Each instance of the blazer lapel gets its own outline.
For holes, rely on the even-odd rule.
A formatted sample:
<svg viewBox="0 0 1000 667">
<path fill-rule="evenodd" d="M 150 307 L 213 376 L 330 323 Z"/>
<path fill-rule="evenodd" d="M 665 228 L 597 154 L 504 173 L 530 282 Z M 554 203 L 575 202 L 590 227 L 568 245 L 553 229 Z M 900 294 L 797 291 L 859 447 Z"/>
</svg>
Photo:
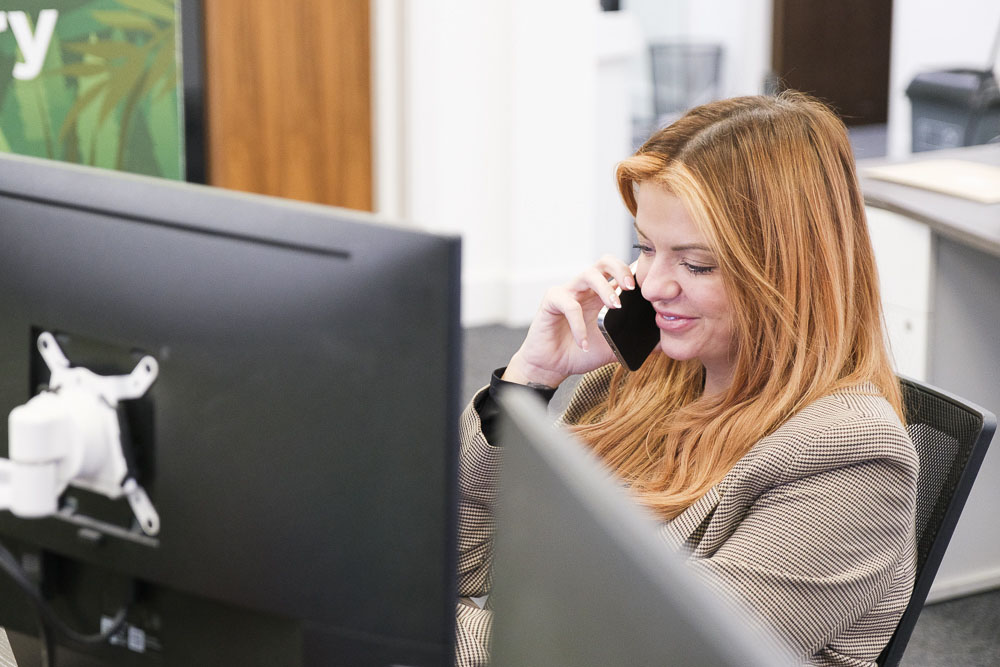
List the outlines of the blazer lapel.
<svg viewBox="0 0 1000 667">
<path fill-rule="evenodd" d="M 672 548 L 679 551 L 689 540 L 703 524 L 720 502 L 721 493 L 717 484 L 683 512 L 672 520 L 661 525 L 661 535 Z"/>
</svg>

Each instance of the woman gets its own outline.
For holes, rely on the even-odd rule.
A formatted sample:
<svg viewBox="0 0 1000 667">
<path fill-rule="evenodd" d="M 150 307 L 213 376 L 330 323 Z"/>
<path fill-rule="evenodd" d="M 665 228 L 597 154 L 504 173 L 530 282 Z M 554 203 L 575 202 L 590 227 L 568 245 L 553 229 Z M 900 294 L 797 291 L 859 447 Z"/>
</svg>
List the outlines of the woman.
<svg viewBox="0 0 1000 667">
<path fill-rule="evenodd" d="M 548 291 L 524 341 L 500 377 L 474 398 L 462 417 L 460 596 L 480 596 L 488 593 L 493 503 L 501 450 L 496 440 L 494 391 L 503 381 L 528 385 L 547 395 L 570 375 L 586 373 L 562 420 L 630 487 L 638 501 L 662 518 L 666 547 L 682 551 L 710 584 L 755 609 L 805 664 L 872 666 L 891 635 L 911 593 L 914 573 L 914 522 L 917 457 L 904 429 L 900 390 L 885 347 L 876 270 L 851 150 L 843 124 L 822 103 L 791 91 L 775 97 L 739 97 L 698 107 L 655 135 L 616 171 L 620 193 L 635 219 L 639 255 L 634 280 L 625 262 L 605 257 L 566 286 Z M 636 373 L 619 367 L 595 325 L 602 306 L 616 307 L 615 285 L 626 289 L 638 289 L 657 311 L 660 345 Z M 484 659 L 490 611 L 460 605 L 458 659 L 470 665 Z"/>
</svg>

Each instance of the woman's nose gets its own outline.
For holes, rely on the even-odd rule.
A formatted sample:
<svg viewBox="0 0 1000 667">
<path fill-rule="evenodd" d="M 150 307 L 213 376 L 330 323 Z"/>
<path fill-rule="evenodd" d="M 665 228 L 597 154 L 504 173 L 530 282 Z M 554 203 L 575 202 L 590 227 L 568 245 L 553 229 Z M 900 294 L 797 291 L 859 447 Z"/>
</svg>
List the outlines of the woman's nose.
<svg viewBox="0 0 1000 667">
<path fill-rule="evenodd" d="M 641 292 L 644 298 L 651 302 L 665 301 L 672 300 L 681 294 L 681 286 L 670 272 L 659 267 L 654 266 L 647 271 L 641 284 Z"/>
</svg>

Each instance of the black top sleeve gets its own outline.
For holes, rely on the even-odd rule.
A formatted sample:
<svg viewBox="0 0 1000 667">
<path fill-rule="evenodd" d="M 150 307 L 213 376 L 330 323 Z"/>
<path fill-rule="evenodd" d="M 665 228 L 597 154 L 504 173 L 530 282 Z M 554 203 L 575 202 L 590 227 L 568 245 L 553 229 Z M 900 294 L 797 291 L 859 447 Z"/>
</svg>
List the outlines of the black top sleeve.
<svg viewBox="0 0 1000 667">
<path fill-rule="evenodd" d="M 489 390 L 479 395 L 474 406 L 480 417 L 481 429 L 484 436 L 491 445 L 500 446 L 498 441 L 499 419 L 499 406 L 496 400 L 497 392 L 504 386 L 511 386 L 532 391 L 547 403 L 551 401 L 557 389 L 546 387 L 528 386 L 516 383 L 508 382 L 501 379 L 506 367 L 494 371 L 492 375 Z"/>
</svg>

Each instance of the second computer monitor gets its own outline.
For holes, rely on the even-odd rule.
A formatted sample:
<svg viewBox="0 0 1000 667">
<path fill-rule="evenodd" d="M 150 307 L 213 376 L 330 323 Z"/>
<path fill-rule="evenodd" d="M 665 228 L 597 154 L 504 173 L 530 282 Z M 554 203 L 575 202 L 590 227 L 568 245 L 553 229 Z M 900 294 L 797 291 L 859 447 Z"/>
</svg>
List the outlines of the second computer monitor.
<svg viewBox="0 0 1000 667">
<path fill-rule="evenodd" d="M 554 428 L 536 397 L 513 389 L 502 396 L 504 455 L 492 598 L 496 612 L 492 647 L 495 667 L 535 664 L 550 667 L 602 667 L 608 665 L 711 665 L 715 667 L 772 667 L 791 663 L 781 646 L 771 637 L 748 627 L 748 620 L 699 581 L 658 536 L 655 521 L 637 506 L 618 482 L 574 440 Z"/>
</svg>

